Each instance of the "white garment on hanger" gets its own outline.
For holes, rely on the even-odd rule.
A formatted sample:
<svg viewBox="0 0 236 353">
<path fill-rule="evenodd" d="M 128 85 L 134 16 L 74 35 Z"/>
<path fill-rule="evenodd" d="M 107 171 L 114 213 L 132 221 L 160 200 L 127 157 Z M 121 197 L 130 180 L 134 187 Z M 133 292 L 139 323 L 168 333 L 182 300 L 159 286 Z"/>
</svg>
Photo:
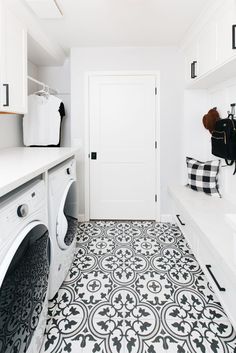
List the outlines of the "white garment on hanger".
<svg viewBox="0 0 236 353">
<path fill-rule="evenodd" d="M 61 116 L 59 110 L 62 101 L 58 98 L 52 95 L 47 96 L 41 96 L 35 94 L 28 96 L 28 113 L 24 115 L 23 122 L 23 138 L 25 146 L 37 145 L 41 146 L 54 145 L 58 145 L 60 140 L 60 134 Z"/>
</svg>

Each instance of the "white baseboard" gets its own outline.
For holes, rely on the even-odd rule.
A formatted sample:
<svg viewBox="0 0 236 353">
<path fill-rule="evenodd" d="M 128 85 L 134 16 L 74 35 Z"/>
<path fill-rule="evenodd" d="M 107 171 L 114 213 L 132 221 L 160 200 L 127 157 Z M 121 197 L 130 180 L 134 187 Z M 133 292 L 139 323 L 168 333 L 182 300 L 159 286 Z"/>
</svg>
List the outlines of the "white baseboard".
<svg viewBox="0 0 236 353">
<path fill-rule="evenodd" d="M 160 218 L 162 223 L 163 222 L 175 223 L 175 222 L 172 215 L 170 214 L 162 214 Z"/>
<path fill-rule="evenodd" d="M 172 215 L 170 214 L 162 214 L 160 218 L 160 222 L 164 222 L 175 223 L 175 222 Z M 85 222 L 85 214 L 79 214 L 78 217 L 78 221 L 81 222 Z"/>
<path fill-rule="evenodd" d="M 85 215 L 83 214 L 79 214 L 78 216 L 78 220 L 80 223 L 85 222 Z"/>
</svg>

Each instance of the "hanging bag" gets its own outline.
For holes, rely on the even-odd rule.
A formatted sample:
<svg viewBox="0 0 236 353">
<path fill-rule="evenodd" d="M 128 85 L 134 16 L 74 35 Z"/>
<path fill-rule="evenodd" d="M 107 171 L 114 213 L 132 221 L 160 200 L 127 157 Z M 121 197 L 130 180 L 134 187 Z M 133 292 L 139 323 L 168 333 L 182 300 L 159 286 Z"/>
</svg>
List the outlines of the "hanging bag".
<svg viewBox="0 0 236 353">
<path fill-rule="evenodd" d="M 236 122 L 233 114 L 229 114 L 227 118 L 216 121 L 215 128 L 212 132 L 211 142 L 212 144 L 212 154 L 218 157 L 225 159 L 227 165 L 231 165 L 235 164 L 234 174 L 236 174 Z"/>
</svg>

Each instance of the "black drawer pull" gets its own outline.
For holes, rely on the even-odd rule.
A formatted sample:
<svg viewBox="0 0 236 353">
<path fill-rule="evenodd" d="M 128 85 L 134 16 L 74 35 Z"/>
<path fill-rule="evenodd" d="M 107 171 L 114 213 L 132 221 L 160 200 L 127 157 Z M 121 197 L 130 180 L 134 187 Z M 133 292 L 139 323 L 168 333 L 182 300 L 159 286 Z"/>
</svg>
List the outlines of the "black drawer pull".
<svg viewBox="0 0 236 353">
<path fill-rule="evenodd" d="M 232 25 L 232 49 L 236 49 L 236 25 Z"/>
<path fill-rule="evenodd" d="M 220 285 L 212 272 L 211 267 L 211 265 L 206 265 L 206 267 L 211 276 L 215 283 L 219 291 L 224 292 L 226 291 L 226 289 L 220 286 Z"/>
<path fill-rule="evenodd" d="M 180 218 L 180 215 L 176 215 L 177 218 L 179 222 L 182 226 L 185 226 L 185 222 L 184 224 Z"/>
<path fill-rule="evenodd" d="M 193 61 L 191 64 L 191 79 L 193 79 L 197 78 L 196 69 L 196 67 L 197 61 Z"/>
<path fill-rule="evenodd" d="M 2 105 L 5 107 L 9 107 L 9 84 L 3 84 L 3 85 L 6 89 L 6 103 Z"/>
</svg>

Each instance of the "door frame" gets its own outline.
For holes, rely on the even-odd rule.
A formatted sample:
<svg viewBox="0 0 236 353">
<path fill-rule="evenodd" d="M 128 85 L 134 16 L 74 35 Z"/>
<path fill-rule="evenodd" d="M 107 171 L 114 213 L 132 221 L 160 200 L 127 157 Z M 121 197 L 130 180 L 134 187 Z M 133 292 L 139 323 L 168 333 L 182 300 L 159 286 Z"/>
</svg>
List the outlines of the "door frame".
<svg viewBox="0 0 236 353">
<path fill-rule="evenodd" d="M 155 76 L 156 86 L 157 90 L 157 94 L 155 100 L 155 115 L 156 119 L 155 124 L 155 139 L 157 142 L 157 147 L 155 157 L 156 161 L 155 172 L 156 187 L 155 188 L 157 197 L 156 208 L 156 221 L 160 221 L 160 210 L 161 206 L 160 201 L 160 156 L 161 156 L 160 151 L 161 142 L 160 137 L 160 71 L 144 71 L 94 71 L 85 73 L 85 81 L 84 85 L 85 89 L 85 135 L 84 144 L 85 148 L 84 153 L 85 180 L 84 184 L 85 188 L 85 213 L 84 218 L 85 222 L 89 222 L 90 218 L 90 136 L 89 101 L 89 82 L 92 77 L 101 76 Z"/>
</svg>

